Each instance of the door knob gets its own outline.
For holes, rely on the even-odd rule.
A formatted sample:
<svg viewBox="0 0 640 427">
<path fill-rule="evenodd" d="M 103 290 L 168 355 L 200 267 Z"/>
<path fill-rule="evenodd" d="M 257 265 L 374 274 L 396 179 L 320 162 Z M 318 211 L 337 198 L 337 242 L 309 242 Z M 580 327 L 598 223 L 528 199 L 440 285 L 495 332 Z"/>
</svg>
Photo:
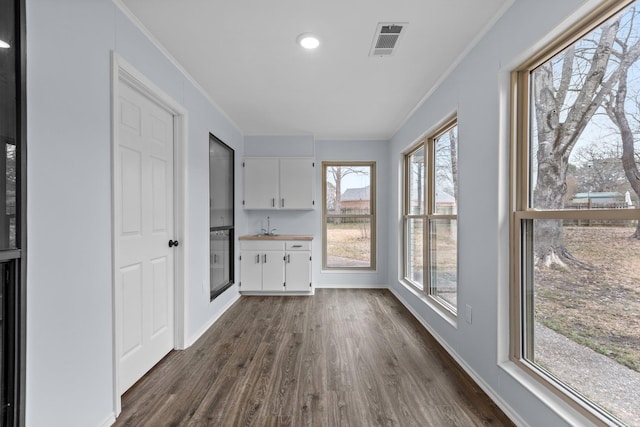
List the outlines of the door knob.
<svg viewBox="0 0 640 427">
<path fill-rule="evenodd" d="M 179 243 L 176 239 L 175 241 L 173 240 L 169 240 L 168 245 L 170 248 L 176 246 L 180 245 L 179 244 Z"/>
</svg>

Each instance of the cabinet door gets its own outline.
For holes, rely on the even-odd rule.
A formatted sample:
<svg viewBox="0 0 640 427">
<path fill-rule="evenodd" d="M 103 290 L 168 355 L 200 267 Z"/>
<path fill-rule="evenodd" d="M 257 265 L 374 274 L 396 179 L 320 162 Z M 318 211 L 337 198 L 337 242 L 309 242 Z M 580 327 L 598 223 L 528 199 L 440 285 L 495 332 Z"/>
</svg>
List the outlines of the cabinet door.
<svg viewBox="0 0 640 427">
<path fill-rule="evenodd" d="M 289 209 L 314 209 L 314 172 L 313 159 L 309 158 L 280 158 L 280 172 L 279 176 L 280 182 L 280 208 Z"/>
<path fill-rule="evenodd" d="M 280 292 L 284 290 L 284 252 L 280 251 L 264 251 L 262 257 L 263 264 L 262 265 L 262 291 L 276 291 Z"/>
<path fill-rule="evenodd" d="M 241 251 L 240 272 L 240 284 L 241 282 L 240 291 L 262 291 L 262 256 L 261 252 L 255 251 Z"/>
<path fill-rule="evenodd" d="M 310 252 L 304 251 L 298 252 L 289 252 L 286 256 L 286 291 L 310 291 L 311 275 L 311 256 Z"/>
<path fill-rule="evenodd" d="M 270 209 L 277 208 L 279 201 L 278 194 L 279 166 L 277 158 L 244 158 L 244 197 L 243 201 L 245 209 Z"/>
</svg>

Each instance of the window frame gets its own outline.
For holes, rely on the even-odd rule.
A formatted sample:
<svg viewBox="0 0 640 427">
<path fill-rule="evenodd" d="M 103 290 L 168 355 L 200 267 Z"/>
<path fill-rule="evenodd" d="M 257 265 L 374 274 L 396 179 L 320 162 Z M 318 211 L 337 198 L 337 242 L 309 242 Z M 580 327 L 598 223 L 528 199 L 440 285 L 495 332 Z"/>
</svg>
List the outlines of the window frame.
<svg viewBox="0 0 640 427">
<path fill-rule="evenodd" d="M 603 411 L 594 403 L 585 398 L 528 359 L 529 349 L 533 348 L 532 319 L 526 319 L 526 312 L 532 312 L 531 301 L 524 295 L 531 286 L 532 274 L 529 269 L 532 254 L 531 241 L 523 239 L 522 235 L 531 229 L 535 220 L 557 219 L 596 220 L 638 220 L 638 210 L 623 209 L 570 210 L 537 209 L 531 206 L 530 193 L 531 188 L 530 151 L 530 76 L 533 70 L 585 36 L 614 15 L 632 4 L 636 0 L 623 0 L 619 2 L 607 2 L 597 7 L 547 46 L 514 70 L 511 75 L 510 119 L 511 123 L 510 184 L 509 188 L 510 210 L 509 310 L 509 359 L 532 379 L 597 425 L 619 424 L 619 420 Z"/>
<path fill-rule="evenodd" d="M 431 281 L 432 245 L 429 236 L 432 224 L 439 220 L 454 220 L 458 229 L 458 214 L 436 214 L 435 197 L 436 177 L 435 156 L 436 144 L 439 138 L 458 125 L 457 114 L 446 120 L 433 131 L 404 153 L 403 160 L 403 171 L 404 177 L 403 190 L 402 231 L 403 235 L 402 280 L 433 303 L 448 318 L 455 320 L 458 312 L 457 307 L 435 294 L 436 288 Z M 410 214 L 411 203 L 410 186 L 410 157 L 421 149 L 424 149 L 425 160 L 423 193 L 424 207 L 422 214 Z M 409 247 L 410 243 L 409 230 L 409 220 L 422 220 L 423 282 L 422 287 L 409 277 Z M 456 274 L 459 270 L 458 251 L 458 239 L 456 236 Z M 458 289 L 458 273 L 456 279 L 456 294 Z"/>
<path fill-rule="evenodd" d="M 235 271 L 234 240 L 235 230 L 235 150 L 213 134 L 209 132 L 209 162 L 208 167 L 209 171 L 209 194 L 210 216 L 209 220 L 210 224 L 210 239 L 212 234 L 217 235 L 227 233 L 228 241 L 224 249 L 228 250 L 228 258 L 226 268 L 228 268 L 229 279 L 227 283 L 220 287 L 214 289 L 214 285 L 210 271 L 209 295 L 209 302 L 211 302 L 223 293 L 235 283 L 235 279 L 234 275 Z M 211 209 L 212 201 L 215 197 L 211 183 L 213 169 L 211 151 L 212 146 L 221 148 L 230 154 L 231 158 L 228 165 L 231 176 L 231 188 L 227 189 L 230 197 L 230 209 L 231 217 L 225 226 L 215 226 L 212 221 L 211 216 Z M 211 242 L 210 240 L 209 250 L 210 254 L 210 270 L 213 260 Z"/>
<path fill-rule="evenodd" d="M 377 267 L 377 255 L 376 248 L 377 244 L 376 227 L 376 161 L 322 161 L 322 270 L 334 272 L 339 271 L 376 271 Z M 353 217 L 368 218 L 370 226 L 370 265 L 366 267 L 332 267 L 327 265 L 327 220 L 330 218 L 355 218 Z M 327 169 L 334 166 L 370 167 L 370 214 L 328 214 L 327 209 Z"/>
</svg>

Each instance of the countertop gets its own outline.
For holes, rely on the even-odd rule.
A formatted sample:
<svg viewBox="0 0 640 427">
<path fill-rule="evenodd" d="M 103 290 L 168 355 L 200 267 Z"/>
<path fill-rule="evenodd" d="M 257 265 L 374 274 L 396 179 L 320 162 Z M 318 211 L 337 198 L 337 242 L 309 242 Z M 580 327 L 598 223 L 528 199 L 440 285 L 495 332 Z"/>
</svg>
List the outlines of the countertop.
<svg viewBox="0 0 640 427">
<path fill-rule="evenodd" d="M 313 240 L 313 236 L 303 235 L 244 235 L 239 237 L 239 240 L 253 240 L 276 241 L 309 241 Z"/>
</svg>

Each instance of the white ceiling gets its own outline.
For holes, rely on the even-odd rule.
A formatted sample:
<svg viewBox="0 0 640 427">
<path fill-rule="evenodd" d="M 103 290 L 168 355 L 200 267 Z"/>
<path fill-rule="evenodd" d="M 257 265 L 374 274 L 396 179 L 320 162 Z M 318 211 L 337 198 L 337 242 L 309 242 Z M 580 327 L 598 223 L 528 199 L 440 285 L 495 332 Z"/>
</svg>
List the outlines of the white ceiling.
<svg viewBox="0 0 640 427">
<path fill-rule="evenodd" d="M 320 139 L 389 139 L 425 96 L 513 0 L 329 0 L 121 0 L 130 10 L 237 125 L 245 135 L 278 135 L 311 134 Z M 391 57 L 368 57 L 378 22 L 409 22 L 405 32 Z M 305 51 L 294 42 L 302 32 L 313 32 L 321 38 L 321 46 L 314 51 Z"/>
</svg>

